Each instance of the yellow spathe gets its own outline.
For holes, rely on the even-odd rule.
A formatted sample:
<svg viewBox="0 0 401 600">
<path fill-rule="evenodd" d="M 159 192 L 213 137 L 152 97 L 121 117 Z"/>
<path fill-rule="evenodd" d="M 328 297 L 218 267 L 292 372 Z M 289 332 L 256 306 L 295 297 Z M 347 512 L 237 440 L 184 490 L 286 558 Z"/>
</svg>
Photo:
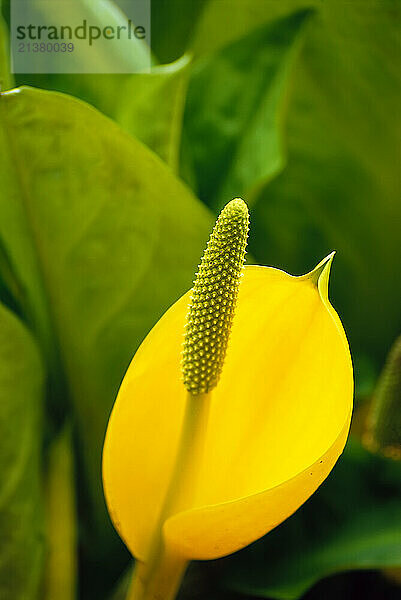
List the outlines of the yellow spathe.
<svg viewBox="0 0 401 600">
<path fill-rule="evenodd" d="M 201 451 L 195 453 L 184 484 L 163 525 L 165 545 L 186 559 L 213 559 L 234 552 L 262 536 L 289 516 L 311 495 L 330 472 L 345 444 L 351 416 L 353 392 L 352 366 L 347 341 L 339 318 L 329 303 L 327 293 L 332 254 L 306 276 L 296 278 L 278 269 L 256 266 L 245 267 L 223 370 L 218 386 L 210 393 L 207 418 L 203 414 Z M 167 311 L 143 342 L 126 373 L 110 419 L 104 447 L 103 474 L 106 499 L 113 522 L 133 555 L 145 563 L 148 558 L 173 470 L 187 401 L 187 393 L 182 382 L 181 361 L 184 328 L 189 300 L 187 293 Z"/>
</svg>

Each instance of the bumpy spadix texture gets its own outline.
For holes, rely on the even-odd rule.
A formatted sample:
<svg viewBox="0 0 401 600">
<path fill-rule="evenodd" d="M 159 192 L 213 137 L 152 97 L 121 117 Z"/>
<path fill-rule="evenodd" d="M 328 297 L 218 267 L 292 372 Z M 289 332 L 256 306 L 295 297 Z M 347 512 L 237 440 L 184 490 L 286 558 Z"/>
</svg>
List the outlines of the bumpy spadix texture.
<svg viewBox="0 0 401 600">
<path fill-rule="evenodd" d="M 268 532 L 295 511 L 316 489 L 329 473 L 343 449 L 349 429 L 353 392 L 352 366 L 347 341 L 340 320 L 328 301 L 328 281 L 332 255 L 307 275 L 297 278 L 276 269 L 258 266 L 245 266 L 220 382 L 213 390 L 200 463 L 189 472 L 194 481 L 187 481 L 178 507 L 173 506 L 162 527 L 166 546 L 188 559 L 214 559 L 238 550 Z M 103 474 L 106 499 L 113 522 L 133 555 L 143 561 L 148 561 L 155 532 L 160 526 L 160 515 L 174 469 L 189 394 L 182 383 L 182 335 L 186 321 L 190 292 L 175 303 L 159 321 L 141 345 L 125 376 L 109 422 L 103 457 Z"/>
<path fill-rule="evenodd" d="M 192 290 L 186 328 L 182 367 L 184 384 L 188 391 L 194 394 L 207 393 L 217 384 L 223 365 L 236 304 L 241 274 L 243 266 L 249 225 L 249 218 L 247 206 L 241 199 L 234 199 L 226 205 L 220 214 L 207 245 Z"/>
</svg>

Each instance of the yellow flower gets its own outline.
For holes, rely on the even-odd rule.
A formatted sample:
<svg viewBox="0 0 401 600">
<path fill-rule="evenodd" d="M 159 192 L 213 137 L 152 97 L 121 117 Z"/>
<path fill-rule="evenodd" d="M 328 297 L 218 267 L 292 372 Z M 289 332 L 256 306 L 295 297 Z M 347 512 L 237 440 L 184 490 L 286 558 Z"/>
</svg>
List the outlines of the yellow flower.
<svg viewBox="0 0 401 600">
<path fill-rule="evenodd" d="M 227 345 L 230 323 L 220 327 L 226 337 L 224 348 L 216 352 L 223 358 L 209 385 L 193 386 L 194 365 L 188 381 L 188 353 L 192 342 L 187 341 L 184 356 L 184 378 L 189 394 L 183 384 L 181 370 L 183 336 L 191 297 L 189 292 L 174 304 L 157 323 L 139 348 L 125 376 L 109 422 L 103 457 L 104 488 L 110 514 L 116 528 L 131 552 L 139 561 L 131 592 L 131 599 L 167 600 L 174 597 L 187 562 L 193 559 L 216 559 L 240 549 L 267 533 L 293 513 L 316 490 L 332 469 L 346 442 L 352 409 L 353 385 L 352 366 L 346 337 L 339 318 L 327 299 L 332 254 L 307 275 L 295 277 L 277 269 L 260 266 L 247 266 L 243 269 L 236 308 Z M 234 254 L 241 260 L 242 242 Z M 204 259 L 198 278 L 205 276 Z M 233 301 L 235 305 L 236 284 L 233 279 Z"/>
</svg>

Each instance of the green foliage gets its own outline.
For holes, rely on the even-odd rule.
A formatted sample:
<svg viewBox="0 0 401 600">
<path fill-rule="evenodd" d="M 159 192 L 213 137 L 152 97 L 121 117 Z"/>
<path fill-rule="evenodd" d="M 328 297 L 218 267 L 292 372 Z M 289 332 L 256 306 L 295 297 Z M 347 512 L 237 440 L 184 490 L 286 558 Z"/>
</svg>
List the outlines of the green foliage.
<svg viewBox="0 0 401 600">
<path fill-rule="evenodd" d="M 280 600 L 293 600 L 298 598 L 314 583 L 320 578 L 339 571 L 401 565 L 401 513 L 400 508 L 401 480 L 401 464 L 369 453 L 354 441 L 349 443 L 343 456 L 328 479 L 317 493 L 292 517 L 267 536 L 226 561 L 226 584 L 232 589 L 260 597 L 276 598 Z"/>
<path fill-rule="evenodd" d="M 289 79 L 293 64 L 299 48 L 299 35 L 309 15 L 309 11 L 300 11 L 283 20 L 274 22 L 230 44 L 198 64 L 190 85 L 185 120 L 185 129 L 189 140 L 199 195 L 207 204 L 220 209 L 228 198 L 244 195 L 248 199 L 252 191 L 281 170 L 284 164 L 282 130 Z"/>
<path fill-rule="evenodd" d="M 42 439 L 42 393 L 43 377 L 42 366 L 38 350 L 30 334 L 18 319 L 7 309 L 0 305 L 0 470 L 1 474 L 0 491 L 0 599 L 5 600 L 33 600 L 38 597 L 44 554 L 44 535 L 40 464 L 40 454 Z"/>
<path fill-rule="evenodd" d="M 134 74 L 126 79 L 116 107 L 114 116 L 118 123 L 127 131 L 139 139 L 155 152 L 177 173 L 179 165 L 179 152 L 181 137 L 183 115 L 189 71 L 190 60 L 187 55 L 172 64 L 155 67 L 150 74 Z M 163 104 L 159 101 L 163 97 Z"/>
</svg>

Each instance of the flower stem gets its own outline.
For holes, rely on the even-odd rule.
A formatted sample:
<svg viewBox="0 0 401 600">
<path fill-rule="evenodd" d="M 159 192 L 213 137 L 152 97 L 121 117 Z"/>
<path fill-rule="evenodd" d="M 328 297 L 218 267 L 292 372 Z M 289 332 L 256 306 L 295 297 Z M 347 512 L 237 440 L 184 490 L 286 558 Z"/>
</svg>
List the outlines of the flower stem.
<svg viewBox="0 0 401 600">
<path fill-rule="evenodd" d="M 176 459 L 169 485 L 159 519 L 159 523 L 146 562 L 138 561 L 135 568 L 132 581 L 127 600 L 174 600 L 189 561 L 173 548 L 166 545 L 163 535 L 163 527 L 166 520 L 173 514 L 186 509 L 196 497 L 198 489 L 197 476 L 200 472 L 203 456 L 210 405 L 210 394 L 200 394 L 194 395 L 188 392 L 186 407 Z"/>
<path fill-rule="evenodd" d="M 158 555 L 153 557 L 153 559 L 146 562 L 137 561 L 134 571 L 133 577 L 127 598 L 127 600 L 174 600 L 180 586 L 182 578 L 185 572 L 188 561 L 172 553 L 166 551 L 166 547 L 162 547 Z"/>
<path fill-rule="evenodd" d="M 77 534 L 74 477 L 73 452 L 73 442 L 71 424 L 67 423 L 50 446 L 48 470 L 45 485 L 48 553 L 47 558 L 47 565 L 44 575 L 44 585 L 43 598 L 50 600 L 56 598 L 60 600 L 73 600 L 76 596 L 76 581 L 77 569 L 76 558 Z"/>
</svg>

